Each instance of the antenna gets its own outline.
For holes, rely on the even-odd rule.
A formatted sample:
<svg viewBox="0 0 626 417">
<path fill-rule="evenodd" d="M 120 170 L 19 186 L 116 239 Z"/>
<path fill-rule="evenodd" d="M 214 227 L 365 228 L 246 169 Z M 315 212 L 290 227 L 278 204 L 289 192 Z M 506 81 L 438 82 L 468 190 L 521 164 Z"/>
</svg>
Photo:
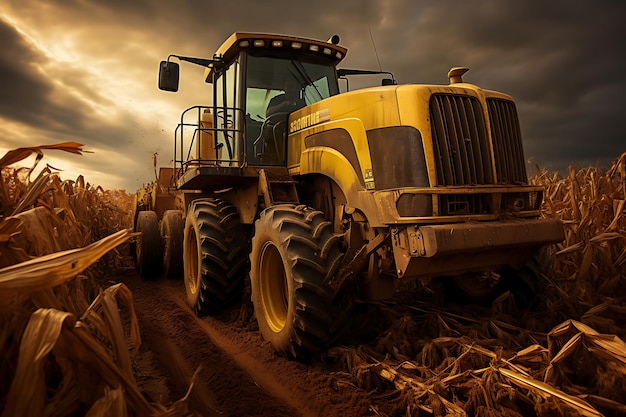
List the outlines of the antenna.
<svg viewBox="0 0 626 417">
<path fill-rule="evenodd" d="M 371 29 L 368 29 L 372 43 L 377 60 L 379 67 L 379 71 L 382 71 L 382 68 L 379 57 L 374 40 Z"/>
</svg>

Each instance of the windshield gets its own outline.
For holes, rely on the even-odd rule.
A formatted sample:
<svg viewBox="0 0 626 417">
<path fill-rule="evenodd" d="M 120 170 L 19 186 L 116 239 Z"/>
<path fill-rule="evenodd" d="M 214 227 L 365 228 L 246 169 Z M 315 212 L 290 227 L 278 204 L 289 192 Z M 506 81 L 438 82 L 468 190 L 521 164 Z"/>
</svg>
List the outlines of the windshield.
<svg viewBox="0 0 626 417">
<path fill-rule="evenodd" d="M 252 119 L 263 120 L 266 116 L 270 101 L 277 96 L 285 94 L 298 103 L 298 108 L 311 104 L 338 93 L 338 88 L 334 66 L 330 64 L 323 64 L 304 61 L 290 57 L 279 57 L 257 56 L 250 54 L 247 58 L 247 67 L 246 112 Z"/>
</svg>

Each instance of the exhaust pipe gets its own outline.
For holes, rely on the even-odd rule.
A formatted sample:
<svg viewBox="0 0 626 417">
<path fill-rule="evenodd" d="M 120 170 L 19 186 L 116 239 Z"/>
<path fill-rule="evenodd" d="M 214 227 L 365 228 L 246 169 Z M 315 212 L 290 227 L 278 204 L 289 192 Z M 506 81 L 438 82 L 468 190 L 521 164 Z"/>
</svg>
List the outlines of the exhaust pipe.
<svg viewBox="0 0 626 417">
<path fill-rule="evenodd" d="M 327 43 L 332 43 L 330 44 L 338 45 L 340 41 L 340 39 L 339 35 L 335 35 L 337 34 L 333 35 L 327 40 Z"/>
<path fill-rule="evenodd" d="M 463 67 L 452 67 L 448 73 L 448 77 L 450 82 L 450 84 L 461 83 L 463 82 L 462 77 L 468 70 L 469 72 L 469 68 Z"/>
</svg>

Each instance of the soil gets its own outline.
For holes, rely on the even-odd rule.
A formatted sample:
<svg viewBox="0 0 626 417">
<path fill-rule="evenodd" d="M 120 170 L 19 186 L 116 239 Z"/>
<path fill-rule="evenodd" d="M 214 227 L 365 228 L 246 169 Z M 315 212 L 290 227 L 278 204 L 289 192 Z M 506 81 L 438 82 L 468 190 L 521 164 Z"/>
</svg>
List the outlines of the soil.
<svg viewBox="0 0 626 417">
<path fill-rule="evenodd" d="M 135 272 L 129 272 L 116 280 L 126 284 L 133 292 L 135 309 L 141 331 L 142 343 L 136 358 L 136 381 L 150 400 L 168 406 L 185 396 L 193 379 L 193 386 L 189 398 L 189 410 L 197 416 L 257 416 L 350 417 L 376 415 L 368 393 L 357 387 L 332 364 L 319 359 L 303 363 L 277 356 L 270 345 L 261 338 L 252 315 L 252 306 L 247 295 L 242 301 L 217 317 L 196 317 L 186 304 L 184 287 L 181 281 L 163 279 L 151 281 L 142 280 Z"/>
<path fill-rule="evenodd" d="M 306 363 L 280 357 L 261 336 L 254 316 L 248 287 L 239 303 L 215 316 L 198 318 L 188 307 L 183 283 L 179 280 L 143 280 L 132 270 L 115 280 L 125 283 L 132 291 L 142 339 L 135 361 L 137 382 L 148 400 L 169 407 L 187 395 L 190 414 L 201 416 L 259 416 L 348 417 L 425 415 L 444 416 L 447 408 L 436 402 L 445 397 L 472 415 L 480 415 L 479 409 L 493 411 L 493 415 L 569 415 L 572 410 L 544 393 L 513 386 L 509 380 L 497 376 L 495 370 L 503 366 L 502 358 L 514 358 L 528 347 L 541 347 L 536 355 L 526 352 L 519 361 L 525 370 L 541 381 L 550 362 L 545 345 L 550 331 L 565 320 L 567 312 L 578 321 L 576 310 L 555 304 L 556 296 L 548 290 L 541 294 L 539 307 L 530 310 L 518 308 L 511 292 L 504 293 L 491 305 L 456 304 L 443 297 L 445 282 L 434 280 L 428 286 L 410 285 L 397 292 L 393 301 L 377 302 L 355 301 L 352 324 L 336 347 Z M 581 365 L 582 351 L 574 354 L 562 368 L 574 370 L 558 376 L 559 388 L 573 395 L 585 394 L 601 409 L 608 404 L 605 415 L 624 415 L 622 401 L 626 388 L 617 381 L 623 378 L 621 368 L 615 370 L 610 354 L 600 367 L 596 358 Z M 408 365 L 402 372 L 433 387 L 428 396 L 418 395 L 408 386 L 400 387 L 377 371 L 398 369 Z M 597 317 L 593 323 L 599 332 L 624 338 L 622 314 Z M 449 373 L 456 376 L 446 387 L 431 382 Z M 557 344 L 562 347 L 572 335 L 564 335 Z M 601 397 L 614 401 L 603 405 Z M 591 375 L 585 381 L 576 375 Z"/>
</svg>

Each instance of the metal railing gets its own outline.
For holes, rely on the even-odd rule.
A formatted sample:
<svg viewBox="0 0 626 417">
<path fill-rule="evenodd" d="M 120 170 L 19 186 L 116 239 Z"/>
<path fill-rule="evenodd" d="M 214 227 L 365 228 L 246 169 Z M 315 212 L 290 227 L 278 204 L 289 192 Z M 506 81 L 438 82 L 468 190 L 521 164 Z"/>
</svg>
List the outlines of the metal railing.
<svg viewBox="0 0 626 417">
<path fill-rule="evenodd" d="M 180 122 L 174 131 L 174 167 L 179 177 L 188 167 L 207 166 L 240 167 L 244 165 L 245 146 L 242 129 L 236 128 L 238 117 L 243 117 L 243 110 L 236 108 L 228 107 L 202 106 L 198 105 L 190 107 L 182 112 Z M 203 118 L 203 114 L 206 115 L 205 110 L 210 110 L 210 115 Z M 208 139 L 211 143 L 205 143 Z"/>
</svg>

